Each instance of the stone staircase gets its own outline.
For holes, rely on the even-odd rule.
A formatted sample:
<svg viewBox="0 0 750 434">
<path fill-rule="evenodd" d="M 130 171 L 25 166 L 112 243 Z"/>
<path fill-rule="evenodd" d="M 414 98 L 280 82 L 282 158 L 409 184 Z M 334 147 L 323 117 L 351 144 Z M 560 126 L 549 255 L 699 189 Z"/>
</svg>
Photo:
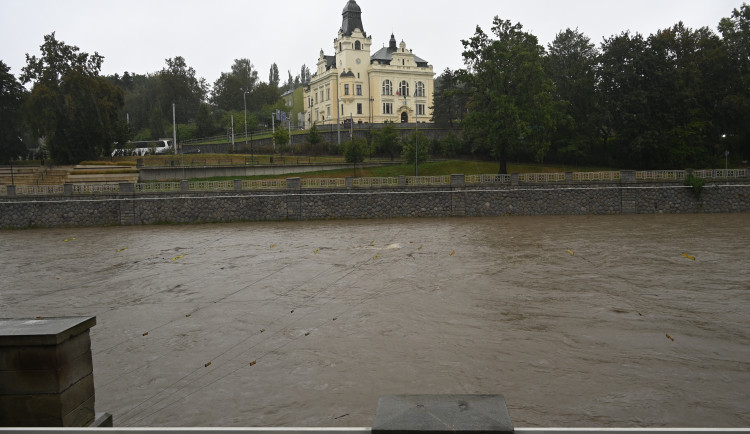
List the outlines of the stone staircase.
<svg viewBox="0 0 750 434">
<path fill-rule="evenodd" d="M 112 166 L 108 165 L 98 166 L 78 166 L 56 166 L 52 167 L 34 166 L 13 166 L 12 172 L 10 166 L 0 166 L 0 185 L 61 185 L 67 183 L 116 183 L 123 182 L 138 183 L 140 174 L 138 170 L 131 166 Z"/>
</svg>

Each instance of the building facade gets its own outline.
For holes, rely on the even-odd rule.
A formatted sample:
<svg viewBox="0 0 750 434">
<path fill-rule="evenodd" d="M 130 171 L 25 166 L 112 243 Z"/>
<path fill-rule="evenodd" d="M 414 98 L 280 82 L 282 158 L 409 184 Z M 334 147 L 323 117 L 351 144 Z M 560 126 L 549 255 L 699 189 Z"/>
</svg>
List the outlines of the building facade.
<svg viewBox="0 0 750 434">
<path fill-rule="evenodd" d="M 355 0 L 348 0 L 342 14 L 342 25 L 333 44 L 335 55 L 327 55 L 321 49 L 317 63 L 317 68 L 304 92 L 306 125 L 323 125 L 349 122 L 360 123 L 381 123 L 389 121 L 398 123 L 431 122 L 434 86 L 434 75 L 432 66 L 412 52 L 402 40 L 398 45 L 393 33 L 388 44 L 371 55 L 372 37 L 367 35 L 362 24 L 361 11 Z"/>
</svg>

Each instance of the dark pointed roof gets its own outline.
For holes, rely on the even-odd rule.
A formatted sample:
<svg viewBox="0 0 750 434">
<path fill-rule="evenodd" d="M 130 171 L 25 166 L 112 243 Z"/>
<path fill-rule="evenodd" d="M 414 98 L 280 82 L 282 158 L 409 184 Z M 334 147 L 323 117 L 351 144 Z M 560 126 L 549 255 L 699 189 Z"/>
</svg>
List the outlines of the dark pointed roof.
<svg viewBox="0 0 750 434">
<path fill-rule="evenodd" d="M 355 0 L 349 0 L 342 12 L 343 17 L 341 30 L 344 36 L 351 36 L 354 29 L 359 28 L 366 37 L 361 18 L 361 8 L 357 4 Z"/>
<path fill-rule="evenodd" d="M 389 43 L 389 47 L 384 47 L 378 50 L 378 51 L 371 55 L 371 63 L 376 60 L 386 64 L 390 64 L 392 57 L 392 53 L 398 51 L 398 48 L 396 44 L 396 39 L 392 33 Z M 428 63 L 427 61 L 415 55 L 414 54 L 414 59 L 418 67 L 427 67 Z"/>
</svg>

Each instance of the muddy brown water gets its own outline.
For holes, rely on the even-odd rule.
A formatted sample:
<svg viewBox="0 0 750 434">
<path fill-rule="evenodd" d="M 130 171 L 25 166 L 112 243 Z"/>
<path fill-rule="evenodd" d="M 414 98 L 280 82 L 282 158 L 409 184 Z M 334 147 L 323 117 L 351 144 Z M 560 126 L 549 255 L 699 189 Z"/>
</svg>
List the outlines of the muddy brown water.
<svg viewBox="0 0 750 434">
<path fill-rule="evenodd" d="M 97 410 L 113 413 L 115 426 L 371 426 L 379 396 L 387 394 L 504 394 L 515 426 L 606 427 L 748 427 L 750 418 L 750 214 L 714 215 L 573 216 L 297 222 L 0 231 L 1 317 L 95 315 L 98 323 L 92 330 Z"/>
</svg>

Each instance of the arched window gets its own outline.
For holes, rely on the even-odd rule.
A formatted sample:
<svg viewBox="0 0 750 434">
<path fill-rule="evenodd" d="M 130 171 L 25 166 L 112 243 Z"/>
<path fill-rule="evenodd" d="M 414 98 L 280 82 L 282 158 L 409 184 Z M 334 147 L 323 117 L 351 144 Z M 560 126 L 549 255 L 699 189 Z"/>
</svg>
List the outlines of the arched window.
<svg viewBox="0 0 750 434">
<path fill-rule="evenodd" d="M 392 95 L 393 89 L 393 88 L 392 84 L 390 80 L 387 80 L 383 81 L 383 95 Z"/>
<path fill-rule="evenodd" d="M 425 95 L 425 87 L 423 82 L 420 81 L 416 83 L 415 96 L 420 97 L 424 97 Z"/>
<path fill-rule="evenodd" d="M 355 50 L 361 50 L 361 45 L 360 41 L 355 41 Z"/>
<path fill-rule="evenodd" d="M 407 81 L 403 81 L 400 83 L 399 90 L 399 95 L 401 96 L 408 97 L 409 95 L 409 86 Z"/>
</svg>

